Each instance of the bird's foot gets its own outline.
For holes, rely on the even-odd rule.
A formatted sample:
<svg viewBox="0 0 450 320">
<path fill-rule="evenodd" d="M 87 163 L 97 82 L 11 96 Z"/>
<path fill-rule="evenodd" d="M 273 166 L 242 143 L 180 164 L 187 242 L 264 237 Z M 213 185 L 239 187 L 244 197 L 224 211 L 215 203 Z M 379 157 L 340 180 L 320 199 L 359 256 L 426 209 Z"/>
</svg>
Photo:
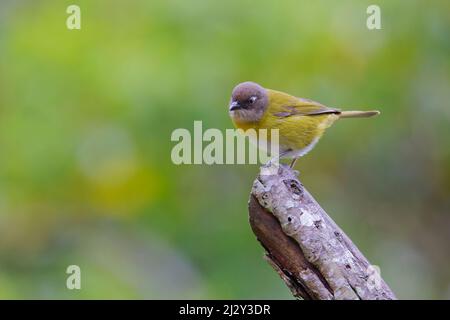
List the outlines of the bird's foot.
<svg viewBox="0 0 450 320">
<path fill-rule="evenodd" d="M 293 169 L 298 159 L 299 158 L 294 158 L 291 163 L 290 166 L 291 169 Z"/>
</svg>

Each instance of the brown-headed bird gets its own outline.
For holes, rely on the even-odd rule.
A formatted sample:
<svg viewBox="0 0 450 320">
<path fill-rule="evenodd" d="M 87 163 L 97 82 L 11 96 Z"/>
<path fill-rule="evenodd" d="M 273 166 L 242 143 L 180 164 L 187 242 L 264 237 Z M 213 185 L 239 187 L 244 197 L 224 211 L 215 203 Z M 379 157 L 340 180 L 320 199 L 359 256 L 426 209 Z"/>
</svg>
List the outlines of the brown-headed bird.
<svg viewBox="0 0 450 320">
<path fill-rule="evenodd" d="M 340 118 L 363 118 L 378 115 L 380 111 L 341 111 L 340 109 L 328 107 L 312 100 L 297 97 L 278 91 L 267 89 L 254 82 L 244 82 L 239 84 L 233 89 L 229 107 L 229 113 L 235 126 L 241 130 L 255 129 L 257 133 L 259 129 L 267 129 L 269 143 L 275 143 L 270 140 L 270 129 L 279 129 L 279 140 L 278 144 L 279 152 L 278 158 L 292 158 L 291 167 L 295 165 L 297 159 L 312 150 L 328 127 Z"/>
</svg>

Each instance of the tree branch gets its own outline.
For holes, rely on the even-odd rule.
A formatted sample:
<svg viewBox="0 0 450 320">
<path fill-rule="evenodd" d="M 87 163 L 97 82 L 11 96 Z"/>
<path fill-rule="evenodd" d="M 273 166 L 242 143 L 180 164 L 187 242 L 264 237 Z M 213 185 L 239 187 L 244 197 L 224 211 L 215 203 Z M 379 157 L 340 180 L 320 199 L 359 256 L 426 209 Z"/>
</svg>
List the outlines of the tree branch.
<svg viewBox="0 0 450 320">
<path fill-rule="evenodd" d="M 294 171 L 287 166 L 279 165 L 263 166 L 260 173 L 254 182 L 249 203 L 249 216 L 252 230 L 266 251 L 266 258 L 290 289 L 294 297 L 314 300 L 345 299 L 377 300 L 382 299 L 396 299 L 394 294 L 380 276 L 377 267 L 372 266 L 352 242 L 319 205 L 299 181 Z"/>
</svg>

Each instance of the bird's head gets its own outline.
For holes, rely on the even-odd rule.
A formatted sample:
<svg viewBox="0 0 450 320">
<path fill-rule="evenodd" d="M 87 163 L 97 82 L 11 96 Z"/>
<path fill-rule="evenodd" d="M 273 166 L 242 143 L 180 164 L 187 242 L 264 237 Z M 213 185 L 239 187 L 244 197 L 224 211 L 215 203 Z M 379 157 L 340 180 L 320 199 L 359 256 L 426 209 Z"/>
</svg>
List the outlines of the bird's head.
<svg viewBox="0 0 450 320">
<path fill-rule="evenodd" d="M 239 84 L 233 89 L 229 107 L 229 113 L 233 120 L 241 122 L 256 122 L 261 119 L 268 105 L 268 97 L 266 89 L 254 82 L 244 82 Z"/>
</svg>

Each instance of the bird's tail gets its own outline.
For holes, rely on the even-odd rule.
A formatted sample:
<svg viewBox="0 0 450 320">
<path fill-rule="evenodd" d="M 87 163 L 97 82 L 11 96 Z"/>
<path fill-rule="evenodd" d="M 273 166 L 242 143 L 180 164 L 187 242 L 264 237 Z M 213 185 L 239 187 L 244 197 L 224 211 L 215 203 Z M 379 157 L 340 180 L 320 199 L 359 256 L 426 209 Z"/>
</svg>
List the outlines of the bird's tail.
<svg viewBox="0 0 450 320">
<path fill-rule="evenodd" d="M 341 118 L 365 118 L 375 116 L 380 114 L 380 112 L 376 110 L 372 110 L 370 111 L 342 111 L 339 116 Z"/>
</svg>

